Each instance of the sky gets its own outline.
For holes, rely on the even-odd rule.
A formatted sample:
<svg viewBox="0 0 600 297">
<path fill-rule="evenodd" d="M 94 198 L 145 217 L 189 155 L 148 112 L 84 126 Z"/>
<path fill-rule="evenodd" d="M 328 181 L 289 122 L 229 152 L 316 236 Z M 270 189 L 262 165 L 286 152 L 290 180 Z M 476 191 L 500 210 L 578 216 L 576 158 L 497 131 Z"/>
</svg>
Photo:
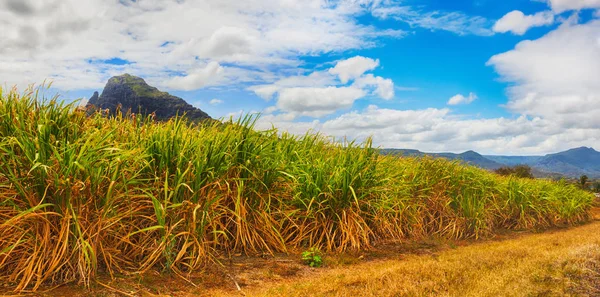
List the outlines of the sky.
<svg viewBox="0 0 600 297">
<path fill-rule="evenodd" d="M 295 133 L 317 132 L 339 139 L 347 138 L 362 141 L 370 136 L 377 147 L 417 149 L 428 152 L 459 152 L 474 150 L 484 154 L 537 155 L 583 146 L 600 148 L 600 0 L 243 0 L 0 0 L 0 86 L 24 90 L 28 85 L 52 81 L 52 91 L 68 101 L 90 97 L 94 91 L 100 91 L 111 76 L 127 73 L 142 77 L 150 84 L 182 98 L 216 118 L 227 118 L 249 113 L 260 113 L 257 129 L 274 128 Z"/>
</svg>

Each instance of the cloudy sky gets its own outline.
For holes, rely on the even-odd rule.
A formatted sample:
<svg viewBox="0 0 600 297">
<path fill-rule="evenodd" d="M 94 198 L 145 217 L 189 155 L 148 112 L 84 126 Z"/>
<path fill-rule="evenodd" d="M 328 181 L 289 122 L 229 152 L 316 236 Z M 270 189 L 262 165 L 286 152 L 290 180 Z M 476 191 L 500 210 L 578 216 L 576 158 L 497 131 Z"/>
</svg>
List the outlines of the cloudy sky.
<svg viewBox="0 0 600 297">
<path fill-rule="evenodd" d="M 336 137 L 359 139 L 372 136 L 376 146 L 459 152 L 471 149 L 490 154 L 541 154 L 581 146 L 600 148 L 600 0 L 214 0 L 0 0 L 0 84 L 20 88 L 49 79 L 53 81 L 53 91 L 60 93 L 65 100 L 88 97 L 96 90 L 100 91 L 110 76 L 126 73 L 141 76 L 149 83 L 183 98 L 217 118 L 253 112 L 262 112 L 259 128 L 277 127 L 297 134 L 312 130 Z"/>
</svg>

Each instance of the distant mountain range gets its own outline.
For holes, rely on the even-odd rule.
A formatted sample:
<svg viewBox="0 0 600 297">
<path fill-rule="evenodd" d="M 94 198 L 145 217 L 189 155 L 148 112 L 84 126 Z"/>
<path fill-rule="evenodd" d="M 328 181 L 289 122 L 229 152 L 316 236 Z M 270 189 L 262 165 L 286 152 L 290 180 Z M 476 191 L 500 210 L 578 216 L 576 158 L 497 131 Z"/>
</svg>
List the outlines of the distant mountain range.
<svg viewBox="0 0 600 297">
<path fill-rule="evenodd" d="M 528 165 L 532 168 L 533 174 L 538 177 L 560 176 L 571 177 L 578 177 L 584 174 L 591 178 L 600 178 L 600 153 L 592 148 L 584 147 L 580 147 L 557 153 L 540 156 L 510 156 L 482 155 L 473 151 L 468 151 L 460 154 L 448 153 L 427 153 L 416 150 L 404 149 L 382 149 L 382 153 L 409 156 L 426 156 L 441 157 L 453 160 L 459 160 L 485 169 L 492 170 L 505 166 L 513 166 L 521 164 Z"/>
</svg>

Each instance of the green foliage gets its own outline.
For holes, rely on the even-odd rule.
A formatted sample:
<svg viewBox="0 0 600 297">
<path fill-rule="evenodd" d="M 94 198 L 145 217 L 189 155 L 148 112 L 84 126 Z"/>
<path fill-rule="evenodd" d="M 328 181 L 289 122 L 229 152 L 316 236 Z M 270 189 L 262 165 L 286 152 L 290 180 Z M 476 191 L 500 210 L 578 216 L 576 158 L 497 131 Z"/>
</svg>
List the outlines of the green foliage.
<svg viewBox="0 0 600 297">
<path fill-rule="evenodd" d="M 302 261 L 307 265 L 311 267 L 321 267 L 323 264 L 323 260 L 321 251 L 317 248 L 313 247 L 303 252 L 301 256 Z"/>
<path fill-rule="evenodd" d="M 5 93 L 0 87 L 0 282 L 13 286 L 17 291 L 37 289 L 43 282 L 61 283 L 76 280 L 88 285 L 98 270 L 114 273 L 135 274 L 154 269 L 165 269 L 183 275 L 212 263 L 220 256 L 231 252 L 258 253 L 286 252 L 290 247 L 320 246 L 326 251 L 362 250 L 378 241 L 396 239 L 412 240 L 433 234 L 449 238 L 471 238 L 491 234 L 498 228 L 538 228 L 583 222 L 588 219 L 593 195 L 565 183 L 500 176 L 469 166 L 441 159 L 380 156 L 370 143 L 336 142 L 320 135 L 309 134 L 298 136 L 275 130 L 256 131 L 254 117 L 197 126 L 178 118 L 156 124 L 151 118 L 121 114 L 111 117 L 98 114 L 89 117 L 72 104 L 65 104 L 56 99 L 43 100 L 34 89 L 19 95 L 15 90 Z"/>
<path fill-rule="evenodd" d="M 600 181 L 599 183 L 598 181 L 594 183 L 593 187 L 593 191 L 597 193 L 600 193 Z"/>
<path fill-rule="evenodd" d="M 530 179 L 534 178 L 534 177 L 531 171 L 532 171 L 530 166 L 526 165 L 517 165 L 512 167 L 504 166 L 494 170 L 494 172 L 500 175 L 505 176 L 514 176 L 522 178 L 530 178 Z"/>
<path fill-rule="evenodd" d="M 589 179 L 587 175 L 581 175 L 579 181 L 579 183 L 582 189 L 585 189 L 586 187 L 586 185 Z"/>
<path fill-rule="evenodd" d="M 130 86 L 134 93 L 138 96 L 143 97 L 147 97 L 158 98 L 164 96 L 168 96 L 168 93 L 160 91 L 156 88 L 148 86 L 141 78 L 127 74 L 125 74 L 120 76 L 112 78 L 108 81 L 114 84 L 126 84 Z"/>
</svg>

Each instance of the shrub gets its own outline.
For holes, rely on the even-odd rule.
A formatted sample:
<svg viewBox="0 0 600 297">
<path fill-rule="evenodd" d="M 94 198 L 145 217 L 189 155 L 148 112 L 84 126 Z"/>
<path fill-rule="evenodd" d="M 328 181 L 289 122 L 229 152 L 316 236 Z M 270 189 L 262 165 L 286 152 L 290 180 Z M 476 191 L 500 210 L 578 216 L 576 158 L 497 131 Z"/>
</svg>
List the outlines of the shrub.
<svg viewBox="0 0 600 297">
<path fill-rule="evenodd" d="M 494 172 L 500 175 L 507 176 L 513 175 L 517 177 L 524 178 L 534 178 L 531 167 L 527 165 L 517 165 L 513 167 L 504 166 L 494 170 Z"/>
<path fill-rule="evenodd" d="M 308 250 L 304 251 L 301 256 L 302 256 L 302 261 L 307 265 L 311 267 L 321 267 L 323 264 L 323 260 L 321 251 L 317 248 L 313 247 Z"/>
</svg>

